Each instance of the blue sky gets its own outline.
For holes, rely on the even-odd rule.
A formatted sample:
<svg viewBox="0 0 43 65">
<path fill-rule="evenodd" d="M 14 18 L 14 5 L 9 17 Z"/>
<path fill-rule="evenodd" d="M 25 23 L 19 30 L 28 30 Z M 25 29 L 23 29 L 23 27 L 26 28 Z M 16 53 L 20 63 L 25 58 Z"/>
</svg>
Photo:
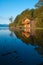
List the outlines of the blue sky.
<svg viewBox="0 0 43 65">
<path fill-rule="evenodd" d="M 14 18 L 24 10 L 28 8 L 30 9 L 34 8 L 35 3 L 36 4 L 38 0 L 0 0 L 0 24 L 9 24 L 10 23 L 8 19 L 9 19 L 9 17 L 13 16 Z"/>
</svg>

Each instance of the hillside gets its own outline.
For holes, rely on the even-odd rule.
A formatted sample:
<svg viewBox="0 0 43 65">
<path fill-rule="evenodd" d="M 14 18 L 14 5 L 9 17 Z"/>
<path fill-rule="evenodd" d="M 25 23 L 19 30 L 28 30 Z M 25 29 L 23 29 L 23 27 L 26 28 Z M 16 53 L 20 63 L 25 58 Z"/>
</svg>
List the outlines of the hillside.
<svg viewBox="0 0 43 65">
<path fill-rule="evenodd" d="M 35 5 L 35 8 L 33 9 L 27 9 L 22 12 L 18 15 L 16 17 L 12 23 L 8 25 L 10 26 L 8 27 L 16 27 L 20 26 L 23 27 L 22 23 L 22 19 L 23 20 L 26 18 L 28 18 L 32 24 L 32 26 L 34 26 L 38 28 L 43 28 L 43 0 L 39 0 Z"/>
<path fill-rule="evenodd" d="M 22 20 L 27 17 L 28 18 L 32 21 L 33 19 L 33 21 L 38 23 L 36 23 L 36 27 L 40 27 L 43 28 L 43 6 L 40 7 L 35 9 L 28 10 L 30 9 L 28 9 L 24 10 L 21 14 L 17 15 L 13 22 L 9 24 L 9 27 L 13 26 L 11 27 L 15 26 L 16 28 L 18 26 L 22 26 Z"/>
</svg>

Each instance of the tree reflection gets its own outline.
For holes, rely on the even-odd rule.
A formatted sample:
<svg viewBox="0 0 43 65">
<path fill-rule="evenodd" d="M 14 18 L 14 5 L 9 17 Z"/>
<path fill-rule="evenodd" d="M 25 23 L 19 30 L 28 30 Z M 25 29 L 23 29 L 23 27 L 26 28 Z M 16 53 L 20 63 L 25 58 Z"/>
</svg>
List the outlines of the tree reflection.
<svg viewBox="0 0 43 65">
<path fill-rule="evenodd" d="M 17 38 L 22 39 L 20 40 L 26 44 L 30 44 L 34 46 L 35 46 L 35 50 L 37 50 L 37 52 L 43 56 L 43 30 L 37 30 L 33 31 L 33 29 L 31 32 L 27 31 L 29 32 L 22 30 L 12 30 L 16 36 Z M 37 48 L 37 46 L 38 46 L 38 47 Z"/>
<path fill-rule="evenodd" d="M 13 37 L 14 35 L 12 34 L 14 34 L 11 30 L 10 36 Z"/>
<path fill-rule="evenodd" d="M 38 51 L 39 54 L 40 52 L 40 54 L 43 58 L 43 48 L 41 47 L 37 47 L 34 49 Z"/>
</svg>

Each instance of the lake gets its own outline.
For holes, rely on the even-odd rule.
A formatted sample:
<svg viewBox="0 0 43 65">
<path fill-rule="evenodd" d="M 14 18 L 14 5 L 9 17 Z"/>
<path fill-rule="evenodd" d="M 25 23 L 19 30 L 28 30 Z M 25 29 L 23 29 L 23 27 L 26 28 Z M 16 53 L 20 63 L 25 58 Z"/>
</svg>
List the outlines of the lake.
<svg viewBox="0 0 43 65">
<path fill-rule="evenodd" d="M 24 31 L 20 30 L 12 30 L 14 31 L 10 30 L 8 29 L 10 28 L 5 27 L 7 28 L 0 28 L 0 65 L 43 65 L 43 30 L 36 30 L 33 32 L 34 31 L 30 32 L 32 33 Z"/>
</svg>

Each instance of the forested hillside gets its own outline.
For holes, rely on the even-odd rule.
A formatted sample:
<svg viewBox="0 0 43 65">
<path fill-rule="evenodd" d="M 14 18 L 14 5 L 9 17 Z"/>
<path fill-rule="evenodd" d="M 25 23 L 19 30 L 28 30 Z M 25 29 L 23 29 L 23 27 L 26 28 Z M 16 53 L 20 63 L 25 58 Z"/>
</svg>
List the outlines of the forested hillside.
<svg viewBox="0 0 43 65">
<path fill-rule="evenodd" d="M 22 20 L 25 18 L 30 18 L 28 19 L 35 21 L 33 22 L 37 22 L 36 25 L 36 27 L 41 27 L 42 29 L 43 25 L 43 0 L 39 0 L 39 2 L 35 5 L 36 7 L 35 8 L 30 10 L 31 9 L 27 9 L 22 12 L 18 15 L 16 17 L 13 22 L 8 25 L 11 26 L 22 26 Z"/>
</svg>

